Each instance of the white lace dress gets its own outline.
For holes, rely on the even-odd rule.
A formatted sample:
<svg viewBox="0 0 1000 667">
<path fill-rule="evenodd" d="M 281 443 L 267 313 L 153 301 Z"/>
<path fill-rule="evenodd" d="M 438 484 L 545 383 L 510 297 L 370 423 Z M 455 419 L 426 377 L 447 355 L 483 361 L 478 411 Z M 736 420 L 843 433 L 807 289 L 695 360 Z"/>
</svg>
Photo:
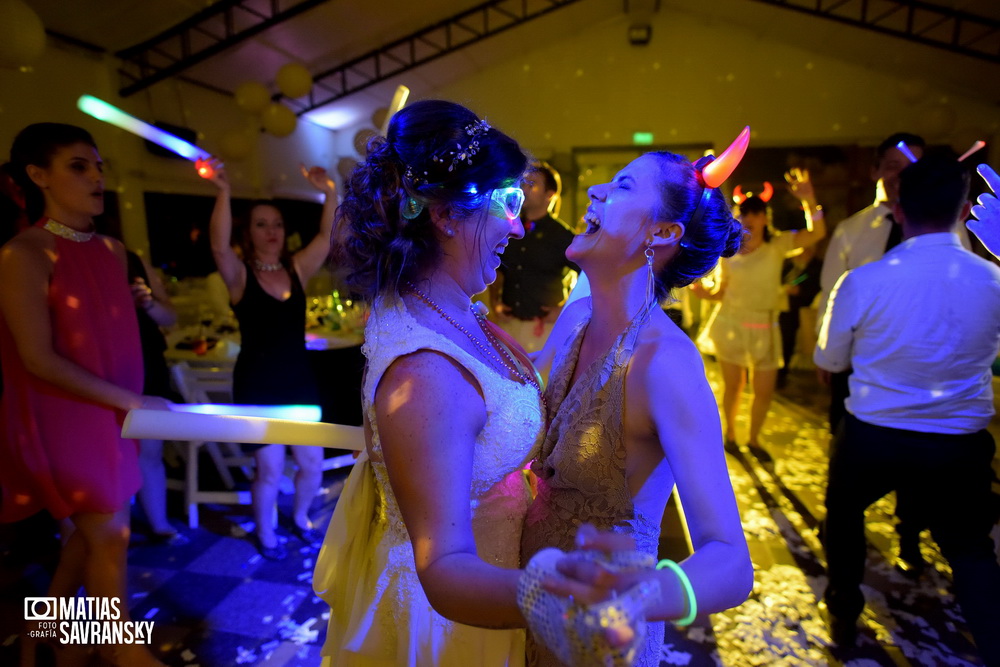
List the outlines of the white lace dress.
<svg viewBox="0 0 1000 667">
<path fill-rule="evenodd" d="M 313 588 L 331 607 L 323 664 L 340 667 L 399 666 L 523 666 L 526 631 L 482 629 L 447 621 L 430 607 L 416 574 L 411 543 L 387 478 L 374 407 L 375 391 L 384 372 L 396 358 L 424 348 L 439 351 L 456 360 L 478 380 L 486 403 L 487 421 L 476 442 L 470 498 L 473 529 L 480 558 L 499 567 L 518 568 L 522 524 L 530 499 L 521 469 L 534 456 L 542 427 L 541 405 L 536 388 L 507 379 L 441 335 L 417 323 L 400 299 L 377 300 L 365 333 L 366 374 L 363 387 L 363 406 L 372 431 L 369 452 L 360 455 L 339 499 L 316 566 Z"/>
</svg>

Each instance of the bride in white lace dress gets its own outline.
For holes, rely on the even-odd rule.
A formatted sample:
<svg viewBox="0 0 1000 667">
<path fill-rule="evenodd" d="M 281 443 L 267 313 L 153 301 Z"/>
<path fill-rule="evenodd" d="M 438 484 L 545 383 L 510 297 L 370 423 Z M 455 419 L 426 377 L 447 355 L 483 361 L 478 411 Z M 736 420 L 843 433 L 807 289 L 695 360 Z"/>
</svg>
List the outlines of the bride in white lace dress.
<svg viewBox="0 0 1000 667">
<path fill-rule="evenodd" d="M 516 605 L 521 528 L 530 498 L 523 469 L 534 455 L 544 421 L 539 380 L 527 359 L 472 307 L 471 298 L 493 281 L 508 239 L 524 235 L 518 215 L 523 196 L 517 182 L 527 163 L 517 143 L 458 104 L 425 100 L 395 114 L 386 139 L 377 142 L 350 179 L 338 218 L 337 243 L 356 289 L 374 300 L 364 350 L 368 363 L 362 392 L 368 441 L 344 488 L 317 564 L 313 587 L 332 606 L 323 663 L 342 667 L 395 665 L 462 666 L 523 665 L 525 650 L 524 621 Z"/>
</svg>

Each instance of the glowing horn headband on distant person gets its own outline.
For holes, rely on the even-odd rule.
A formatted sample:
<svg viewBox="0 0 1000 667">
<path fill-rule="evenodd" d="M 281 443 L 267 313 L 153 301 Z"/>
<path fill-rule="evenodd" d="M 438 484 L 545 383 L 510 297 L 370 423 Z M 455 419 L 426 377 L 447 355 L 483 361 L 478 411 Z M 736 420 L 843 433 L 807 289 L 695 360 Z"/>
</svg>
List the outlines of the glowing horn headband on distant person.
<svg viewBox="0 0 1000 667">
<path fill-rule="evenodd" d="M 737 185 L 734 189 L 733 196 L 733 201 L 737 204 L 741 204 L 756 193 L 749 191 L 744 193 L 741 185 Z M 757 196 L 763 202 L 768 203 L 772 197 L 774 192 L 772 184 L 766 181 L 763 184 L 762 192 Z"/>
<path fill-rule="evenodd" d="M 693 163 L 696 175 L 702 187 L 702 192 L 699 197 L 698 204 L 686 224 L 691 225 L 700 220 L 712 190 L 720 186 L 734 171 L 742 159 L 748 147 L 750 136 L 750 126 L 745 127 L 731 145 L 717 157 L 709 155 L 701 158 Z"/>
<path fill-rule="evenodd" d="M 174 135 L 126 113 L 110 104 L 90 95 L 82 95 L 77 102 L 77 107 L 86 114 L 137 135 L 198 164 L 198 174 L 204 178 L 210 178 L 213 173 L 213 167 L 208 161 L 211 155 L 202 149 Z"/>
</svg>

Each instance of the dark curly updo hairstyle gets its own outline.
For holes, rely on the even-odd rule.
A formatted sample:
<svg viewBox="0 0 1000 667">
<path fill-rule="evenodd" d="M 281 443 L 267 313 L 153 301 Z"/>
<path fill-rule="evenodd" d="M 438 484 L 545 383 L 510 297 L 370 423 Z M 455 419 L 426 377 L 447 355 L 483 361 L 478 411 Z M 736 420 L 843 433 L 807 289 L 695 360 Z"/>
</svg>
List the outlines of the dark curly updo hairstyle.
<svg viewBox="0 0 1000 667">
<path fill-rule="evenodd" d="M 356 167 L 346 183 L 344 197 L 337 214 L 334 248 L 335 258 L 349 268 L 348 285 L 366 297 L 395 292 L 400 285 L 438 262 L 441 251 L 429 210 L 443 206 L 453 218 L 468 219 L 485 204 L 494 189 L 516 185 L 529 160 L 516 141 L 480 120 L 472 111 L 459 104 L 440 100 L 426 100 L 407 106 L 393 116 L 385 138 L 378 137 L 369 142 L 367 158 Z"/>
<path fill-rule="evenodd" d="M 33 222 L 39 219 L 44 212 L 45 202 L 44 195 L 27 174 L 27 165 L 33 165 L 43 168 L 48 168 L 55 153 L 61 148 L 79 143 L 84 143 L 96 148 L 96 144 L 89 132 L 79 127 L 67 124 L 43 122 L 29 125 L 19 132 L 12 145 L 10 156 L 10 175 L 24 194 L 25 210 L 29 220 Z"/>
<path fill-rule="evenodd" d="M 743 227 L 733 216 L 724 196 L 718 188 L 708 190 L 708 198 L 698 216 L 694 215 L 705 189 L 701 186 L 694 167 L 685 156 L 664 151 L 650 153 L 658 159 L 662 174 L 661 206 L 654 219 L 680 222 L 686 225 L 679 252 L 655 277 L 655 294 L 658 301 L 666 299 L 672 289 L 686 286 L 710 272 L 721 257 L 730 257 L 739 251 L 743 237 Z"/>
</svg>

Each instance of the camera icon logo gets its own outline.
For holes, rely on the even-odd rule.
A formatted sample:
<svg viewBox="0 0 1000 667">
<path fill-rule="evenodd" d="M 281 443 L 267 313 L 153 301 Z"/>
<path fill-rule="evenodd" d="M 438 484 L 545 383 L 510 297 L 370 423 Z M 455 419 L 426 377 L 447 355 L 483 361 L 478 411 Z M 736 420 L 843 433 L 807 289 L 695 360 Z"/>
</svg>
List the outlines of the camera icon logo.
<svg viewBox="0 0 1000 667">
<path fill-rule="evenodd" d="M 57 620 L 57 598 L 51 597 L 26 597 L 24 600 L 24 617 L 26 621 L 50 621 Z"/>
</svg>

